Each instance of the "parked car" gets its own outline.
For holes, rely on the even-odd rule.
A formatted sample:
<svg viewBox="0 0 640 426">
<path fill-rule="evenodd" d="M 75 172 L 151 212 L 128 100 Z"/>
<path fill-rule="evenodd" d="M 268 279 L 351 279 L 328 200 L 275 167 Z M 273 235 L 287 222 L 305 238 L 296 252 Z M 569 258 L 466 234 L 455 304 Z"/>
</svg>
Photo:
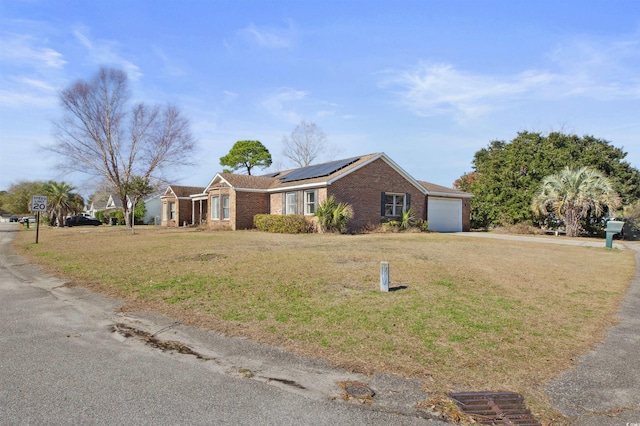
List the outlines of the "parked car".
<svg viewBox="0 0 640 426">
<path fill-rule="evenodd" d="M 89 225 L 98 226 L 102 224 L 102 222 L 96 219 L 80 215 L 67 217 L 65 221 L 65 225 L 69 227 L 76 226 L 80 226 Z"/>
<path fill-rule="evenodd" d="M 10 215 L 9 222 L 19 222 L 19 220 L 17 216 L 13 215 L 11 217 Z"/>
<path fill-rule="evenodd" d="M 28 222 L 31 223 L 35 223 L 36 221 L 35 217 L 33 216 L 25 216 L 20 219 L 20 223 L 25 224 Z"/>
</svg>

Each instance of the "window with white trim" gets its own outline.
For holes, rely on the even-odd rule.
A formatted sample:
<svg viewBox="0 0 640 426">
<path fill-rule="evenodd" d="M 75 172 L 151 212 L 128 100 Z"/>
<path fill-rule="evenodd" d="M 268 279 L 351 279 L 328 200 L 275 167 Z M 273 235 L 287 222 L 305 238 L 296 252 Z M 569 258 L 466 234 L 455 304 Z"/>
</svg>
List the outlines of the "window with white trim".
<svg viewBox="0 0 640 426">
<path fill-rule="evenodd" d="M 298 204 L 297 206 L 298 198 L 298 193 L 296 192 L 289 192 L 285 194 L 285 214 L 297 214 L 298 210 Z"/>
<path fill-rule="evenodd" d="M 223 197 L 222 195 L 222 210 L 223 214 L 222 216 L 223 220 L 228 220 L 230 217 L 230 202 L 229 197 L 228 195 L 224 195 Z"/>
<path fill-rule="evenodd" d="M 212 220 L 219 220 L 220 218 L 220 203 L 219 196 L 213 196 L 211 200 L 212 200 Z"/>
<path fill-rule="evenodd" d="M 394 217 L 401 216 L 405 210 L 406 206 L 406 199 L 405 194 L 391 193 L 384 193 L 384 216 L 389 217 Z"/>
<path fill-rule="evenodd" d="M 176 203 L 174 202 L 169 202 L 168 205 L 169 206 L 168 210 L 169 216 L 169 220 L 175 220 L 176 218 Z"/>
<path fill-rule="evenodd" d="M 309 190 L 304 192 L 304 215 L 314 215 L 317 207 L 317 190 Z"/>
</svg>

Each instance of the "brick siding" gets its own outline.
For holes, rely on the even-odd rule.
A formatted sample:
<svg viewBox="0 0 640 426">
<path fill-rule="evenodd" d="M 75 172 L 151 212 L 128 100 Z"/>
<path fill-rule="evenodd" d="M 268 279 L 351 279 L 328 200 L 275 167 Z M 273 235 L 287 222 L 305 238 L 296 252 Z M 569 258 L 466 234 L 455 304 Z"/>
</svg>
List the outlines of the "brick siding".
<svg viewBox="0 0 640 426">
<path fill-rule="evenodd" d="M 263 214 L 269 212 L 269 203 L 270 199 L 269 194 L 254 192 L 241 192 L 233 191 L 235 194 L 235 201 L 233 196 L 231 200 L 232 210 L 237 209 L 234 213 L 235 217 L 235 227 L 232 229 L 250 229 L 254 227 L 253 223 L 253 219 L 256 214 Z"/>
<path fill-rule="evenodd" d="M 350 231 L 357 231 L 370 226 L 378 226 L 385 217 L 381 213 L 381 192 L 410 194 L 410 206 L 413 210 L 416 219 L 426 219 L 426 198 L 424 194 L 386 163 L 381 158 L 334 182 L 327 189 L 327 195 L 334 195 L 338 201 L 348 203 L 354 207 L 354 216 L 349 225 Z"/>
<path fill-rule="evenodd" d="M 182 199 L 175 197 L 162 197 L 161 214 L 162 219 L 161 226 L 174 227 L 183 226 L 185 222 L 190 226 L 192 223 L 192 207 L 193 207 L 191 199 Z M 169 219 L 169 206 L 171 202 L 176 203 L 175 212 L 175 219 Z M 203 203 L 203 211 L 207 210 L 206 203 Z M 199 204 L 196 202 L 198 209 L 198 216 L 199 214 Z M 202 217 L 206 218 L 206 211 Z"/>
</svg>

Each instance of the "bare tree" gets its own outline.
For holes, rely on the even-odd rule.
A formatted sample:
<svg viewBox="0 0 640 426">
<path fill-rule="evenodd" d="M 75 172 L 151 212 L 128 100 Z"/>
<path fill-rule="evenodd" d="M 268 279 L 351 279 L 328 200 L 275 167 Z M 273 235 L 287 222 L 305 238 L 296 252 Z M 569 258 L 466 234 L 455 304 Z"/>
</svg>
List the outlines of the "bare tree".
<svg viewBox="0 0 640 426">
<path fill-rule="evenodd" d="M 131 108 L 127 107 L 130 97 L 126 73 L 118 69 L 102 67 L 91 81 L 79 80 L 61 92 L 60 97 L 64 112 L 64 117 L 55 123 L 57 142 L 48 149 L 61 155 L 63 166 L 68 169 L 85 173 L 107 180 L 122 202 L 124 216 L 129 227 L 130 221 L 128 198 L 138 198 L 139 194 L 130 193 L 140 180 L 149 184 L 162 181 L 165 168 L 187 165 L 194 148 L 194 142 L 188 121 L 175 106 L 149 106 L 141 102 Z"/>
<path fill-rule="evenodd" d="M 301 121 L 290 134 L 290 136 L 284 136 L 282 140 L 283 144 L 283 155 L 291 160 L 299 167 L 304 167 L 309 165 L 321 154 L 325 152 L 327 148 L 326 143 L 326 135 L 315 123 L 311 122 Z"/>
</svg>

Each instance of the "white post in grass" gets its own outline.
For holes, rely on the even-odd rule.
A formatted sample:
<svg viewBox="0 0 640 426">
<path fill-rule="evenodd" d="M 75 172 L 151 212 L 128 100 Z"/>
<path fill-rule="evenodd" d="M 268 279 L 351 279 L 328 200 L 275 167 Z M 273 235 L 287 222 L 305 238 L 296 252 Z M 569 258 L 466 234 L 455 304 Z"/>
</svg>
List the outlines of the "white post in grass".
<svg viewBox="0 0 640 426">
<path fill-rule="evenodd" d="M 389 292 L 389 262 L 385 261 L 381 261 L 383 262 L 380 262 L 380 290 L 384 292 Z"/>
</svg>

